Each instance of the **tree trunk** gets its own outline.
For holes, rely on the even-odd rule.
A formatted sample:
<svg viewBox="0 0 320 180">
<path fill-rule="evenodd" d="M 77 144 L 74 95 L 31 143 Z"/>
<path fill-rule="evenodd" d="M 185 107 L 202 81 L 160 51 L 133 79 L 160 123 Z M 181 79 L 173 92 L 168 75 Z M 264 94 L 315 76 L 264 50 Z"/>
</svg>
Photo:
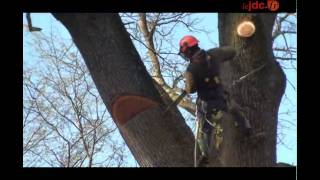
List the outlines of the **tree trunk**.
<svg viewBox="0 0 320 180">
<path fill-rule="evenodd" d="M 98 90 L 108 110 L 112 116 L 119 129 L 121 134 L 135 158 L 141 166 L 147 166 L 151 167 L 162 166 L 193 166 L 193 157 L 194 137 L 191 130 L 186 124 L 182 116 L 177 109 L 163 119 L 163 112 L 167 104 L 162 98 L 153 83 L 152 79 L 148 73 L 126 31 L 118 14 L 62 14 L 58 13 L 53 15 L 67 28 L 83 57 Z"/>
<path fill-rule="evenodd" d="M 120 18 L 117 14 L 53 14 L 69 31 L 82 55 L 100 94 L 107 108 L 111 114 L 129 148 L 140 166 L 193 166 L 193 159 L 194 137 L 191 130 L 187 125 L 176 107 L 167 116 L 163 117 L 164 108 L 172 101 L 161 87 L 157 87 L 146 70 L 123 25 Z M 240 53 L 235 60 L 222 65 L 222 78 L 227 86 L 240 77 L 265 63 L 268 63 L 263 69 L 236 85 L 228 88 L 232 98 L 243 108 L 255 131 L 262 131 L 265 135 L 252 139 L 245 139 L 227 118 L 223 123 L 223 142 L 218 153 L 219 159 L 224 166 L 276 166 L 276 158 L 277 115 L 281 99 L 285 89 L 285 75 L 273 56 L 271 34 L 276 14 L 219 14 L 219 32 L 221 45 L 230 45 L 236 48 Z M 244 18 L 250 18 L 256 25 L 256 32 L 251 38 L 241 39 L 235 33 L 236 25 Z M 212 158 L 210 166 L 220 166 L 217 162 L 217 158 Z"/>
<path fill-rule="evenodd" d="M 219 14 L 218 17 L 219 36 L 220 46 L 227 45 L 235 47 L 239 53 L 235 59 L 222 65 L 222 79 L 232 98 L 244 109 L 244 113 L 249 120 L 256 134 L 253 138 L 245 139 L 234 126 L 231 122 L 227 120 L 223 122 L 224 132 L 224 138 L 220 152 L 220 158 L 225 166 L 276 166 L 276 148 L 278 111 L 282 96 L 284 92 L 286 83 L 285 75 L 280 66 L 275 60 L 272 49 L 272 31 L 276 15 L 272 13 L 268 14 Z M 256 32 L 252 37 L 246 38 L 240 38 L 236 33 L 236 26 L 244 19 L 252 21 L 256 27 Z M 233 81 L 261 66 L 267 63 L 263 68 L 237 84 L 230 87 Z"/>
</svg>

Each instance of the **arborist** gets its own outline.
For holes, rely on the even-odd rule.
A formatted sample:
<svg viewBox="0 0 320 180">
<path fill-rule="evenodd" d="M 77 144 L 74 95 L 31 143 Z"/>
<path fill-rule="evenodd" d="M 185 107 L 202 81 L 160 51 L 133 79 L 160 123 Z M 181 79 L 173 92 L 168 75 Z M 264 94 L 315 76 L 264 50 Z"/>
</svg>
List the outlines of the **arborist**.
<svg viewBox="0 0 320 180">
<path fill-rule="evenodd" d="M 206 163 L 208 160 L 210 140 L 213 132 L 217 135 L 222 132 L 221 125 L 221 120 L 225 114 L 231 115 L 231 116 L 237 126 L 248 136 L 251 132 L 250 122 L 244 116 L 238 105 L 234 102 L 230 103 L 227 92 L 224 89 L 221 83 L 219 64 L 225 61 L 231 60 L 235 57 L 236 53 L 235 49 L 227 46 L 205 50 L 201 49 L 198 45 L 198 41 L 194 36 L 188 35 L 180 39 L 179 47 L 180 45 L 179 55 L 189 62 L 185 74 L 186 82 L 183 94 L 188 94 L 197 92 L 196 107 L 196 120 L 198 124 L 198 130 L 197 141 L 200 151 L 200 163 Z"/>
</svg>

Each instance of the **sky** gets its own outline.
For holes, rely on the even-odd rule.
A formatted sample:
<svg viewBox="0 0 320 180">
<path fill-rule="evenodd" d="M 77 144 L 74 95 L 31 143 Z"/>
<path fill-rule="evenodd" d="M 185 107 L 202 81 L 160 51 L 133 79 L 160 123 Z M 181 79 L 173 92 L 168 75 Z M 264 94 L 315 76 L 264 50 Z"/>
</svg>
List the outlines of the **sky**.
<svg viewBox="0 0 320 180">
<path fill-rule="evenodd" d="M 287 84 L 285 94 L 282 99 L 279 111 L 279 128 L 278 128 L 285 136 L 281 138 L 283 142 L 277 145 L 277 162 L 283 162 L 295 165 L 297 164 L 297 114 L 297 70 L 290 67 L 297 67 L 296 61 L 294 62 L 279 62 L 284 66 L 289 68 L 284 69 L 287 79 Z M 199 39 L 201 48 L 207 49 L 218 46 L 219 43 L 218 38 L 218 34 L 217 13 L 197 13 L 191 16 L 199 18 L 202 20 L 198 28 L 204 28 L 210 32 L 210 34 L 200 33 L 191 33 L 183 28 L 179 27 L 175 30 L 176 34 L 173 38 L 173 42 L 179 42 L 181 37 L 187 34 L 195 35 Z M 53 28 L 59 32 L 63 38 L 70 39 L 71 37 L 69 33 L 64 26 L 49 13 L 32 13 L 31 16 L 33 25 L 42 28 L 42 33 L 49 34 Z M 35 62 L 34 51 L 27 43 L 32 37 L 32 33 L 24 31 L 23 34 L 23 64 Z M 296 47 L 296 35 L 291 35 L 287 37 L 288 44 Z M 129 155 L 129 163 L 125 166 L 137 166 L 135 160 L 127 148 Z M 285 45 L 283 39 L 278 38 L 275 43 L 276 44 L 281 46 Z M 139 52 L 139 47 L 142 48 L 140 45 L 135 44 Z M 26 24 L 25 16 L 23 16 L 23 23 Z M 290 114 L 286 114 L 289 110 Z"/>
</svg>

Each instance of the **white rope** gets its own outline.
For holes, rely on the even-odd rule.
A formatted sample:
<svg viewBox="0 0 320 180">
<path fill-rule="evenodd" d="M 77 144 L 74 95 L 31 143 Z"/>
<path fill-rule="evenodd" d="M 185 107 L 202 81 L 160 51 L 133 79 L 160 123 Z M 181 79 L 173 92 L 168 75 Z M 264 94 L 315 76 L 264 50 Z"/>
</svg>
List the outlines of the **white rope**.
<svg viewBox="0 0 320 180">
<path fill-rule="evenodd" d="M 206 118 L 205 118 L 208 124 L 212 126 L 214 129 L 215 127 L 216 126 L 212 123 Z"/>
<path fill-rule="evenodd" d="M 237 80 L 233 81 L 232 86 L 235 85 L 237 84 L 235 83 L 238 83 L 242 81 L 248 77 L 249 76 L 260 70 L 264 67 L 265 67 L 267 63 L 264 64 L 257 68 L 253 70 L 247 74 L 241 77 Z"/>
<path fill-rule="evenodd" d="M 194 167 L 197 167 L 197 145 L 198 131 L 198 121 L 196 121 L 196 133 L 195 137 L 194 152 Z"/>
<path fill-rule="evenodd" d="M 198 113 L 197 109 L 197 105 L 196 108 L 196 125 L 195 138 L 194 153 L 194 167 L 197 167 L 197 144 L 198 134 L 198 130 L 199 124 L 198 126 L 199 122 L 198 124 L 199 118 L 197 121 L 197 113 L 198 115 L 197 111 Z"/>
</svg>

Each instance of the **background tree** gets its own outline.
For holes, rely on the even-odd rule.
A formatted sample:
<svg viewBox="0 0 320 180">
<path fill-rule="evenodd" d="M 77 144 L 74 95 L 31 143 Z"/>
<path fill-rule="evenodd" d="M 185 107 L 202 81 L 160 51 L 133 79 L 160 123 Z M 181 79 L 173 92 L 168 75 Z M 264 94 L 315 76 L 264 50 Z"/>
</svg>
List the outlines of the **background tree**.
<svg viewBox="0 0 320 180">
<path fill-rule="evenodd" d="M 124 144 L 119 143 L 114 137 L 116 126 L 107 121 L 111 121 L 110 117 L 91 79 L 88 71 L 72 41 L 66 42 L 53 34 L 48 37 L 42 34 L 36 34 L 33 43 L 40 60 L 33 65 L 25 63 L 23 75 L 24 101 L 24 119 L 23 123 L 24 139 L 23 153 L 25 166 L 36 166 L 39 164 L 43 164 L 54 167 L 58 166 L 63 167 L 121 166 L 125 159 L 124 148 Z"/>
</svg>

